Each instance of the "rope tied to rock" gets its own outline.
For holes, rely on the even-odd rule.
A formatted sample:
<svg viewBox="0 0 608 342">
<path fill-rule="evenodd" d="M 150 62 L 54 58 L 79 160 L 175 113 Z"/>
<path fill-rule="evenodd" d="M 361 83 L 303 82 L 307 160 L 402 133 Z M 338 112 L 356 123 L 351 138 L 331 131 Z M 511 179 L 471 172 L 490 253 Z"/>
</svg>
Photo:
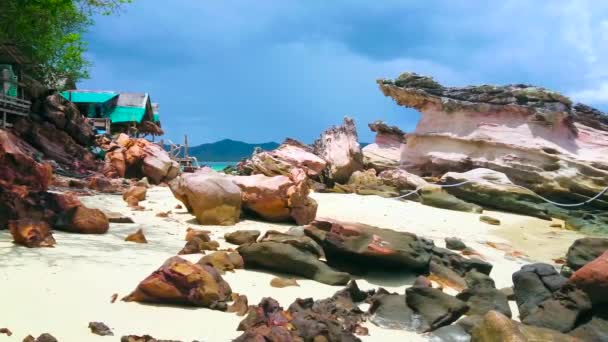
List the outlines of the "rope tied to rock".
<svg viewBox="0 0 608 342">
<path fill-rule="evenodd" d="M 546 198 L 538 194 L 532 190 L 523 186 L 519 185 L 513 184 L 513 186 L 530 191 L 536 196 L 541 199 L 548 203 L 552 204 L 556 206 L 567 207 L 576 207 L 585 205 L 594 201 L 598 199 L 602 196 L 608 192 L 608 187 L 606 187 L 594 196 L 582 202 L 578 203 L 559 203 Z M 413 194 L 417 193 L 427 185 L 435 185 L 441 188 L 459 187 L 472 182 L 473 181 L 468 180 L 459 183 L 451 184 L 442 184 L 430 183 L 426 185 L 420 186 L 413 190 L 403 195 L 393 198 L 395 199 L 399 199 L 407 197 Z"/>
</svg>

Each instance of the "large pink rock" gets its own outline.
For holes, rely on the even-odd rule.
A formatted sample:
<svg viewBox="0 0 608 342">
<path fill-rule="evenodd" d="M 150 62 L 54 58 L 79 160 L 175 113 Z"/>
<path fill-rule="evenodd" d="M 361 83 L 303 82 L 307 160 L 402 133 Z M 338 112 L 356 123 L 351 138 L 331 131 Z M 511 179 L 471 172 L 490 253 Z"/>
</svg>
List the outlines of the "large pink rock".
<svg viewBox="0 0 608 342">
<path fill-rule="evenodd" d="M 151 183 L 158 184 L 163 181 L 168 181 L 175 178 L 179 172 L 179 166 L 177 162 L 171 160 L 167 152 L 158 145 L 154 144 L 147 144 L 143 149 L 144 154 L 142 170 L 144 175 L 148 178 Z"/>
<path fill-rule="evenodd" d="M 405 140 L 405 133 L 395 126 L 389 126 L 385 123 L 381 121 L 377 121 L 368 125 L 371 130 L 376 133 L 375 141 L 362 149 L 364 165 L 368 168 L 373 168 L 379 173 L 385 170 L 396 168 L 399 166 L 401 155 L 401 147 Z"/>
<path fill-rule="evenodd" d="M 402 146 L 401 165 L 408 171 L 422 175 L 439 176 L 448 171 L 464 172 L 476 168 L 486 168 L 505 173 L 512 182 L 529 187 L 536 192 L 562 199 L 569 198 L 576 202 L 586 197 L 594 195 L 608 185 L 608 116 L 584 105 L 573 105 L 569 99 L 557 93 L 542 88 L 520 85 L 498 86 L 476 86 L 460 88 L 443 87 L 431 78 L 409 73 L 405 73 L 395 80 L 379 80 L 378 84 L 385 95 L 393 98 L 398 104 L 419 110 L 422 114 L 415 131 L 407 136 L 407 143 Z"/>
<path fill-rule="evenodd" d="M 266 151 L 255 154 L 247 163 L 246 167 L 254 174 L 263 174 L 267 176 L 283 175 L 288 176 L 291 172 L 293 168 L 299 168 L 305 171 L 307 175 L 312 178 L 318 177 L 325 168 L 328 162 L 313 153 L 312 148 L 300 142 L 293 139 L 286 139 L 278 148 L 272 151 Z"/>
<path fill-rule="evenodd" d="M 242 192 L 242 199 L 244 208 L 252 212 L 269 221 L 276 222 L 294 221 L 300 225 L 309 223 L 316 217 L 317 205 L 316 201 L 308 196 L 309 192 L 309 188 L 306 181 L 306 175 L 304 171 L 300 169 L 294 169 L 290 175 L 290 177 L 280 176 L 269 177 L 261 174 L 249 176 L 238 176 L 232 177 L 232 181 L 239 186 Z"/>
<path fill-rule="evenodd" d="M 189 211 L 193 213 L 200 224 L 209 225 L 235 225 L 239 220 L 241 212 L 241 190 L 229 177 L 215 172 L 199 172 L 195 173 L 185 173 L 168 183 L 175 197 L 183 203 Z"/>
<path fill-rule="evenodd" d="M 363 155 L 358 140 L 355 123 L 351 118 L 345 117 L 343 125 L 330 128 L 323 133 L 319 139 L 313 143 L 314 153 L 325 160 L 329 164 L 328 173 L 329 180 L 342 184 L 347 183 L 351 175 L 355 172 L 363 169 Z"/>
<path fill-rule="evenodd" d="M 594 306 L 608 303 L 608 250 L 601 255 L 578 270 L 573 274 L 569 280 L 570 283 L 586 292 L 591 300 Z"/>
</svg>

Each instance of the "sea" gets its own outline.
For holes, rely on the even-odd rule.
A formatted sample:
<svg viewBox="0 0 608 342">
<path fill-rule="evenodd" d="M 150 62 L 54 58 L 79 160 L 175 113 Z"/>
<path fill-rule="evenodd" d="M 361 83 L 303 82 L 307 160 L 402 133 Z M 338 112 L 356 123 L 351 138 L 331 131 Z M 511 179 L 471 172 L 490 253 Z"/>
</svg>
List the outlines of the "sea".
<svg viewBox="0 0 608 342">
<path fill-rule="evenodd" d="M 237 164 L 236 162 L 200 162 L 201 165 L 205 165 L 210 167 L 214 170 L 216 171 L 220 171 L 229 166 L 233 166 Z"/>
</svg>

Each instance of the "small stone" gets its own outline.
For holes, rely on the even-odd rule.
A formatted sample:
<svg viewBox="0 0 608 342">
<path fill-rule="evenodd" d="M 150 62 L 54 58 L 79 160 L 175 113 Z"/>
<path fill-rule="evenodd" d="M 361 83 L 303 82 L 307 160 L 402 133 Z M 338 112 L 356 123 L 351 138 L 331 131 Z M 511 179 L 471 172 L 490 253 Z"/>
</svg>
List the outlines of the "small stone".
<svg viewBox="0 0 608 342">
<path fill-rule="evenodd" d="M 128 235 L 125 239 L 125 241 L 133 242 L 138 243 L 147 243 L 147 241 L 144 234 L 142 229 L 140 229 L 133 233 Z"/>
<path fill-rule="evenodd" d="M 260 235 L 260 231 L 256 230 L 240 230 L 230 233 L 226 233 L 224 236 L 225 240 L 231 244 L 240 245 L 248 243 L 254 243 Z"/>
<path fill-rule="evenodd" d="M 449 238 L 445 238 L 446 248 L 453 250 L 463 250 L 467 247 L 461 239 L 454 237 L 447 237 Z"/>
<path fill-rule="evenodd" d="M 97 335 L 104 336 L 112 336 L 114 335 L 110 328 L 108 326 L 101 322 L 90 322 L 88 326 L 91 330 L 92 333 Z"/>
<path fill-rule="evenodd" d="M 183 209 L 183 206 L 181 204 L 177 204 L 174 208 L 175 209 Z"/>
<path fill-rule="evenodd" d="M 227 307 L 227 312 L 231 313 L 233 312 L 237 314 L 237 316 L 243 316 L 247 313 L 249 309 L 248 304 L 248 300 L 246 296 L 245 295 L 241 295 L 237 293 L 232 293 L 231 295 L 233 303 Z"/>
<path fill-rule="evenodd" d="M 111 303 L 115 303 L 116 299 L 117 301 L 118 296 L 117 292 L 116 294 L 115 292 L 111 297 Z"/>
<path fill-rule="evenodd" d="M 293 286 L 299 286 L 298 281 L 297 283 L 296 279 L 290 278 L 284 278 L 276 277 L 271 280 L 270 285 L 273 287 L 277 288 L 281 288 Z"/>
<path fill-rule="evenodd" d="M 501 224 L 500 220 L 497 219 L 490 216 L 484 215 L 483 215 L 478 219 L 482 222 L 492 225 L 499 225 Z"/>
<path fill-rule="evenodd" d="M 123 214 L 115 212 L 104 212 L 106 216 L 107 216 L 110 223 L 116 223 L 127 224 L 134 223 L 133 219 L 131 217 L 123 215 Z"/>
<path fill-rule="evenodd" d="M 0 334 L 6 334 L 7 336 L 11 336 L 12 334 L 12 332 L 7 328 L 0 328 Z"/>
<path fill-rule="evenodd" d="M 169 214 L 173 213 L 171 211 L 170 209 L 169 211 L 165 212 L 160 212 L 156 214 L 156 217 L 160 217 L 165 218 L 169 216 Z"/>
</svg>

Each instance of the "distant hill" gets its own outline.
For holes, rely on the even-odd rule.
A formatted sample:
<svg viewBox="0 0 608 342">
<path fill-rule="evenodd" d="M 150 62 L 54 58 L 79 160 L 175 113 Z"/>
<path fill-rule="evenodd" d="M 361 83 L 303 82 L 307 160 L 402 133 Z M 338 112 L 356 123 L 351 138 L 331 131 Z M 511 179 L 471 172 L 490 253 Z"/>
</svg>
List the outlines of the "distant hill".
<svg viewBox="0 0 608 342">
<path fill-rule="evenodd" d="M 272 150 L 277 148 L 279 144 L 275 142 L 270 142 L 258 144 L 253 144 L 227 139 L 226 139 L 212 143 L 208 143 L 189 147 L 189 155 L 197 158 L 199 162 L 237 162 L 244 158 L 250 157 L 255 147 L 260 147 L 264 150 Z"/>
</svg>

